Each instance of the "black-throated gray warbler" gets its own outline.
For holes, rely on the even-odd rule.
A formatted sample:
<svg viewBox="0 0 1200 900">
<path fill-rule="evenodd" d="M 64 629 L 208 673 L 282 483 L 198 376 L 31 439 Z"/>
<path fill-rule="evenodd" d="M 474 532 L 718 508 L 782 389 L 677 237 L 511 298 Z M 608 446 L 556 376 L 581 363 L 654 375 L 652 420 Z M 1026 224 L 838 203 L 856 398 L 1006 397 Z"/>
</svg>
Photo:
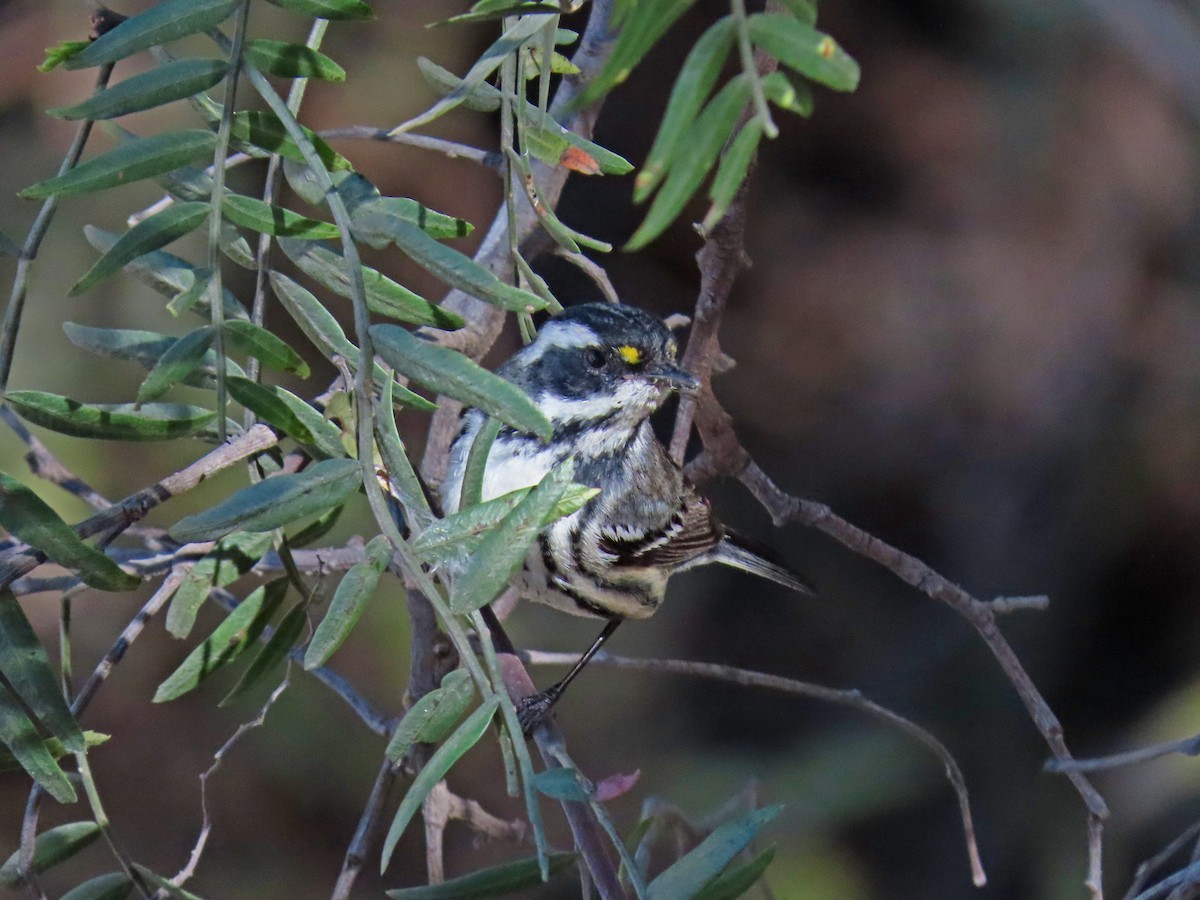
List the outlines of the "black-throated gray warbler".
<svg viewBox="0 0 1200 900">
<path fill-rule="evenodd" d="M 624 619 L 649 617 L 659 608 L 671 574 L 709 563 L 727 564 L 801 592 L 812 593 L 809 583 L 770 557 L 769 552 L 724 529 L 655 436 L 649 418 L 673 391 L 695 392 L 699 382 L 676 364 L 676 341 L 664 323 L 653 315 L 626 305 L 594 303 L 571 307 L 546 323 L 535 340 L 498 368 L 498 374 L 522 388 L 555 427 L 549 443 L 505 426 L 490 450 L 483 477 L 482 500 L 536 484 L 561 461 L 573 457 L 575 481 L 601 490 L 578 511 L 554 523 L 538 537 L 513 585 L 520 595 L 572 614 L 608 619 L 605 629 L 568 675 L 546 691 L 521 703 L 518 710 L 527 733 L 546 716 L 565 688 Z M 465 412 L 441 492 L 445 513 L 457 510 L 468 452 L 486 416 L 472 408 Z"/>
</svg>

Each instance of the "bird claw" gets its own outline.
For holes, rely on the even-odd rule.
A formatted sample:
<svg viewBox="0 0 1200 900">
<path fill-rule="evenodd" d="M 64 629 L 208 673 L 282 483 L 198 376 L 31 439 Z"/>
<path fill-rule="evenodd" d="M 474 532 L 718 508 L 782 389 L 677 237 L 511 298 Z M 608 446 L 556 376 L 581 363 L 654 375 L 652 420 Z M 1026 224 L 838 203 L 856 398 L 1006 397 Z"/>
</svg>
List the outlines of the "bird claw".
<svg viewBox="0 0 1200 900">
<path fill-rule="evenodd" d="M 557 696 L 548 690 L 540 693 L 521 698 L 516 704 L 517 718 L 525 738 L 530 738 L 535 730 L 550 718 Z"/>
</svg>

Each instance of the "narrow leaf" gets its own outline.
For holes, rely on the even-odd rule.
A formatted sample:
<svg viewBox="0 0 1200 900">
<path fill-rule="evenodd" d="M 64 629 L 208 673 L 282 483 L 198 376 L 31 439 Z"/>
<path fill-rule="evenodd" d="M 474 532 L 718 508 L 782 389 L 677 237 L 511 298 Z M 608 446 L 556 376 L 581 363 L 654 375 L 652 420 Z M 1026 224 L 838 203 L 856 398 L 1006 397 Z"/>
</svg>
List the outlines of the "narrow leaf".
<svg viewBox="0 0 1200 900">
<path fill-rule="evenodd" d="M 644 246 L 664 231 L 679 214 L 716 161 L 750 95 L 751 86 L 745 75 L 738 75 L 722 88 L 689 128 L 679 152 L 672 160 L 670 171 L 649 212 L 626 246 L 625 250 L 635 250 Z"/>
<path fill-rule="evenodd" d="M 93 821 L 81 821 L 53 827 L 35 837 L 32 870 L 36 875 L 44 872 L 79 852 L 100 836 L 100 827 Z M 10 888 L 24 887 L 25 880 L 20 873 L 20 851 L 18 848 L 0 868 L 0 885 Z"/>
<path fill-rule="evenodd" d="M 275 476 L 244 488 L 206 511 L 184 518 L 170 529 L 171 537 L 182 542 L 217 539 L 237 529 L 249 531 L 267 531 L 342 504 L 360 484 L 359 467 L 357 461 L 346 459 L 329 459 L 312 464 L 302 472 Z"/>
<path fill-rule="evenodd" d="M 382 358 L 397 371 L 441 394 L 455 398 L 468 406 L 477 407 L 521 431 L 537 435 L 547 441 L 553 433 L 553 427 L 537 407 L 520 388 L 480 366 L 462 354 L 421 339 L 397 325 L 378 325 L 371 328 L 371 335 Z"/>
<path fill-rule="evenodd" d="M 134 884 L 123 872 L 118 871 L 95 877 L 79 885 L 62 895 L 61 900 L 125 900 L 132 891 Z"/>
<path fill-rule="evenodd" d="M 208 218 L 209 204 L 196 201 L 173 204 L 140 222 L 119 238 L 115 245 L 93 265 L 90 270 L 69 290 L 69 295 L 77 295 L 114 274 L 132 260 L 159 249 L 196 229 Z"/>
<path fill-rule="evenodd" d="M 46 73 L 65 63 L 68 59 L 76 55 L 89 46 L 92 41 L 72 41 L 66 40 L 56 45 L 45 49 L 45 58 L 37 67 L 39 72 Z"/>
<path fill-rule="evenodd" d="M 381 860 L 381 872 L 386 869 L 396 845 L 412 818 L 420 808 L 426 796 L 451 768 L 484 734 L 499 704 L 499 697 L 493 696 L 485 701 L 434 753 L 410 786 L 394 818 L 385 840 Z"/>
<path fill-rule="evenodd" d="M 473 900 L 477 898 L 495 897 L 538 888 L 543 881 L 539 859 L 535 857 L 507 863 L 480 870 L 434 885 L 426 885 L 385 891 L 386 895 L 394 900 Z M 577 855 L 569 853 L 553 853 L 548 856 L 548 872 L 552 875 L 572 865 Z"/>
<path fill-rule="evenodd" d="M 84 543 L 72 528 L 68 525 L 39 497 L 30 489 L 4 473 L 0 473 L 0 525 L 20 540 L 46 555 L 51 560 L 78 574 L 81 579 L 90 586 L 107 591 L 125 591 L 141 585 L 141 578 L 124 571 L 102 552 Z"/>
<path fill-rule="evenodd" d="M 754 44 L 777 58 L 782 64 L 819 83 L 838 91 L 852 91 L 857 88 L 860 76 L 858 63 L 844 51 L 833 38 L 785 13 L 759 13 L 748 17 L 747 27 L 750 38 Z"/>
<path fill-rule="evenodd" d="M 282 404 L 290 412 L 290 417 L 284 415 L 274 403 L 269 407 L 271 415 L 276 419 L 270 423 L 302 442 L 309 445 L 325 457 L 340 458 L 347 456 L 341 442 L 341 432 L 339 428 L 323 416 L 321 412 L 296 395 L 277 385 L 259 385 L 254 397 L 239 397 L 237 393 L 239 388 L 232 385 L 236 378 L 229 378 L 230 390 L 237 400 L 256 412 L 266 420 L 266 401 L 262 399 L 262 391 L 269 392 L 278 404 Z M 259 404 L 258 408 L 246 402 L 250 399 Z"/>
<path fill-rule="evenodd" d="M 644 165 L 635 182 L 635 202 L 643 202 L 661 181 L 674 155 L 683 142 L 688 129 L 709 96 L 733 46 L 736 34 L 735 24 L 731 16 L 726 16 L 710 27 L 693 46 L 677 76 L 657 135 Z"/>
<path fill-rule="evenodd" d="M 307 614 L 307 603 L 302 601 L 295 604 L 278 625 L 268 641 L 262 647 L 234 686 L 218 705 L 223 706 L 254 687 L 285 659 L 293 647 L 302 637 L 308 623 Z"/>
<path fill-rule="evenodd" d="M 7 749 L 4 762 L 13 761 L 60 803 L 73 803 L 76 799 L 75 791 L 66 775 L 58 765 L 54 756 L 19 702 L 4 684 L 0 682 L 0 741 Z"/>
<path fill-rule="evenodd" d="M 135 441 L 163 440 L 190 435 L 201 430 L 215 419 L 216 413 L 202 408 L 180 404 L 83 404 L 62 396 L 38 391 L 18 391 L 7 394 L 6 399 L 24 419 L 63 434 L 88 438 Z"/>
<path fill-rule="evenodd" d="M 241 532 L 230 535 L 222 540 L 207 554 L 190 568 L 172 597 L 165 623 L 168 632 L 177 638 L 184 638 L 190 633 L 199 609 L 213 589 L 225 587 L 242 577 L 253 568 L 271 546 L 273 535 Z"/>
<path fill-rule="evenodd" d="M 35 731 L 34 736 L 52 760 L 58 760 L 68 753 L 61 740 L 54 738 L 44 738 Z M 0 772 L 9 772 L 22 770 L 23 764 L 8 750 L 0 747 Z M 112 737 L 107 734 L 88 730 L 83 732 L 88 750 L 105 743 Z M 31 721 L 29 728 L 34 728 Z M 75 798 L 73 792 L 70 797 Z"/>
<path fill-rule="evenodd" d="M 350 568 L 339 583 L 326 614 L 317 628 L 305 654 L 304 669 L 309 670 L 323 666 L 343 642 L 357 623 L 391 558 L 393 548 L 386 536 L 378 535 L 365 547 L 366 559 Z"/>
<path fill-rule="evenodd" d="M 32 199 L 41 199 L 51 196 L 74 196 L 161 175 L 199 158 L 211 155 L 215 146 L 216 138 L 212 132 L 201 130 L 171 132 L 127 141 L 112 150 L 81 164 L 64 174 L 37 183 L 20 192 L 20 196 Z"/>
<path fill-rule="evenodd" d="M 761 828 L 778 816 L 783 806 L 774 805 L 753 812 L 735 821 L 719 826 L 698 846 L 663 872 L 650 883 L 646 900 L 673 900 L 680 897 L 691 897 L 716 877 L 754 838 Z"/>
<path fill-rule="evenodd" d="M 172 674 L 160 684 L 153 698 L 154 703 L 168 702 L 192 690 L 217 669 L 232 662 L 254 642 L 265 624 L 266 616 L 260 618 L 266 596 L 265 588 L 260 587 L 247 596 L 214 630 L 207 639 L 195 648 Z"/>
<path fill-rule="evenodd" d="M 272 113 L 265 111 L 241 111 L 234 114 L 231 126 L 231 141 L 240 147 L 255 147 L 291 160 L 304 162 L 304 157 L 298 145 L 291 139 L 284 124 Z M 351 162 L 335 151 L 316 133 L 302 126 L 307 137 L 312 143 L 323 164 L 332 171 L 353 169 Z"/>
<path fill-rule="evenodd" d="M 360 0 L 268 0 L 274 5 L 306 16 L 331 20 L 366 20 L 375 17 L 371 7 Z"/>
<path fill-rule="evenodd" d="M 774 858 L 776 851 L 774 847 L 770 847 L 746 863 L 728 868 L 695 895 L 694 900 L 735 900 L 745 894 L 762 876 Z"/>
<path fill-rule="evenodd" d="M 438 743 L 450 733 L 466 713 L 474 696 L 474 683 L 466 669 L 458 669 L 446 674 L 439 687 L 429 692 L 413 703 L 396 728 L 388 744 L 386 752 L 390 759 L 398 763 L 415 743 Z"/>
<path fill-rule="evenodd" d="M 233 377 L 227 380 L 227 387 L 231 396 L 265 423 L 292 437 L 303 444 L 313 444 L 316 440 L 306 424 L 300 420 L 289 404 L 279 397 L 272 386 L 263 385 L 250 379 Z"/>
<path fill-rule="evenodd" d="M 235 320 L 222 323 L 222 332 L 227 342 L 240 352 L 258 359 L 263 365 L 274 370 L 294 373 L 303 378 L 310 377 L 310 368 L 303 359 L 291 346 L 271 332 L 262 327 L 246 321 Z"/>
<path fill-rule="evenodd" d="M 305 45 L 264 39 L 255 39 L 248 42 L 245 49 L 245 57 L 255 68 L 272 75 L 289 78 L 315 78 L 336 82 L 345 81 L 345 70 L 325 54 Z"/>
<path fill-rule="evenodd" d="M 581 802 L 587 802 L 590 798 L 588 793 L 580 782 L 578 773 L 573 769 L 561 766 L 540 772 L 532 780 L 533 787 L 541 793 L 554 799 Z"/>
<path fill-rule="evenodd" d="M 131 329 L 118 329 L 98 328 L 65 322 L 63 329 L 70 341 L 77 346 L 109 358 L 135 362 L 147 370 L 153 369 L 164 354 L 181 339 L 160 333 Z M 197 387 L 210 388 L 215 387 L 216 358 L 215 353 L 209 349 L 195 371 L 183 379 L 182 383 Z M 238 364 L 226 359 L 227 374 L 234 375 L 244 374 Z"/>
<path fill-rule="evenodd" d="M 115 62 L 142 50 L 214 28 L 227 18 L 237 4 L 237 0 L 163 0 L 156 5 L 127 19 L 99 38 L 83 51 L 67 60 L 66 68 L 75 69 Z"/>
<path fill-rule="evenodd" d="M 815 0 L 781 0 L 781 5 L 787 9 L 793 15 L 802 22 L 810 26 L 815 26 L 817 21 L 817 6 Z"/>
<path fill-rule="evenodd" d="M 712 204 L 702 223 L 702 229 L 707 233 L 721 220 L 744 180 L 763 133 L 760 119 L 751 119 L 744 126 L 724 154 L 712 183 L 709 194 Z"/>
<path fill-rule="evenodd" d="M 182 337 L 166 350 L 140 386 L 137 397 L 138 403 L 147 403 L 159 397 L 172 386 L 190 376 L 202 366 L 213 340 L 214 333 L 211 326 L 203 326 Z"/>
<path fill-rule="evenodd" d="M 450 608 L 456 613 L 467 613 L 478 609 L 495 599 L 520 567 L 530 546 L 542 527 L 542 523 L 560 499 L 571 480 L 573 465 L 569 459 L 543 478 L 540 484 L 527 495 L 500 524 L 481 540 L 468 568 L 455 579 L 450 599 Z"/>
<path fill-rule="evenodd" d="M 415 225 L 434 238 L 443 239 L 466 236 L 473 231 L 473 226 L 465 220 L 437 212 L 415 200 L 399 197 L 380 197 L 359 204 L 351 210 L 351 225 L 356 237 L 378 249 L 393 241 L 394 221 L 403 221 Z"/>
<path fill-rule="evenodd" d="M 416 474 L 399 435 L 393 408 L 392 392 L 395 382 L 390 376 L 381 387 L 380 395 L 375 405 L 374 428 L 376 443 L 381 456 L 382 470 L 379 474 L 382 480 L 386 482 L 386 489 L 400 501 L 411 528 L 416 531 L 425 528 L 434 519 L 423 484 Z"/>
<path fill-rule="evenodd" d="M 762 80 L 762 84 L 765 96 L 774 104 L 785 110 L 804 117 L 811 116 L 814 106 L 814 99 L 812 90 L 808 83 L 796 76 L 784 71 L 775 71 Z"/>
<path fill-rule="evenodd" d="M 226 194 L 222 202 L 222 215 L 235 224 L 258 232 L 281 236 L 336 239 L 340 234 L 336 225 L 306 217 L 283 208 L 266 203 L 258 199 L 236 194 Z"/>
<path fill-rule="evenodd" d="M 460 328 L 464 324 L 462 318 L 451 312 L 440 308 L 375 270 L 365 266 L 361 266 L 368 308 L 377 313 L 414 324 L 427 325 L 448 330 Z M 326 246 L 312 241 L 285 239 L 280 241 L 281 248 L 302 271 L 344 298 L 353 296 L 344 256 Z"/>
<path fill-rule="evenodd" d="M 48 109 L 46 113 L 63 119 L 109 119 L 156 107 L 197 94 L 212 87 L 224 78 L 229 64 L 221 59 L 179 59 L 161 65 L 149 71 L 128 78 L 111 87 L 99 91 L 82 103 L 69 107 Z"/>
</svg>

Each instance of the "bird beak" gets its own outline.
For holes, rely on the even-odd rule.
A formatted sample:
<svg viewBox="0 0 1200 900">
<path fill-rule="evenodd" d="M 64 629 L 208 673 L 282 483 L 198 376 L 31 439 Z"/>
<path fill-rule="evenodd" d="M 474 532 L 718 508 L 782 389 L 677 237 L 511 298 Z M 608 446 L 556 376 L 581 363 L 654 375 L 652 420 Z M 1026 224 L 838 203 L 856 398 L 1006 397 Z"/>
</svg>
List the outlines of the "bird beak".
<svg viewBox="0 0 1200 900">
<path fill-rule="evenodd" d="M 670 363 L 659 363 L 650 366 L 641 373 L 647 379 L 678 391 L 683 394 L 696 394 L 700 388 L 700 382 L 693 376 L 678 366 Z"/>
</svg>

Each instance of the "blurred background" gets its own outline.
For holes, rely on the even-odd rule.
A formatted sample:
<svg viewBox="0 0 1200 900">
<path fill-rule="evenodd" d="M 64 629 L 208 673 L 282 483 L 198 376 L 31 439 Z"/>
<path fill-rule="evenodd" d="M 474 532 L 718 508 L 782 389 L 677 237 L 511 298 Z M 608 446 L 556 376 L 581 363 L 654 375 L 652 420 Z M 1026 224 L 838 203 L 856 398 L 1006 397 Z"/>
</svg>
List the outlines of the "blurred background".
<svg viewBox="0 0 1200 900">
<path fill-rule="evenodd" d="M 725 321 L 722 346 L 738 363 L 715 387 L 747 447 L 785 489 L 821 502 L 980 596 L 1049 594 L 1049 611 L 1016 613 L 1001 623 L 1083 757 L 1200 732 L 1200 296 L 1197 114 L 1200 110 L 1200 9 L 1168 0 L 847 0 L 821 8 L 821 22 L 863 66 L 857 94 L 819 92 L 812 120 L 778 118 L 783 135 L 765 148 L 750 196 L 750 270 L 738 282 Z M 792 526 L 777 532 L 738 484 L 710 488 L 724 519 L 776 547 L 820 587 L 819 600 L 799 599 L 739 574 L 707 569 L 674 581 L 668 604 L 653 620 L 624 627 L 609 647 L 616 653 L 720 662 L 855 689 L 931 729 L 959 759 L 971 790 L 988 887 L 972 889 L 954 800 L 936 760 L 911 741 L 851 710 L 740 688 L 591 668 L 558 714 L 579 763 L 592 777 L 641 770 L 639 786 L 611 806 L 624 833 L 635 825 L 642 797 L 659 796 L 699 818 L 745 789 L 787 807 L 764 840 L 780 849 L 767 877 L 777 898 L 1071 898 L 1085 896 L 1085 809 L 1064 779 L 1041 772 L 1048 751 L 990 653 L 965 621 L 824 537 Z M 331 693 L 299 673 L 262 728 L 246 736 L 209 784 L 214 831 L 192 889 L 210 897 L 328 897 L 384 748 Z M 256 714 L 262 695 L 215 710 L 234 672 L 165 707 L 149 703 L 155 686 L 189 650 L 152 623 L 83 720 L 115 738 L 91 755 L 110 816 L 134 857 L 168 875 L 182 867 L 200 825 L 198 777 L 236 725 Z M 146 184 L 64 203 L 34 273 L 12 384 L 98 402 L 130 401 L 143 372 L 75 350 L 60 329 L 64 321 L 185 333 L 150 290 L 123 276 L 70 300 L 65 291 L 96 258 L 80 232 L 87 222 L 112 230 L 159 195 Z M 419 54 L 461 73 L 494 36 L 488 27 L 424 29 L 466 4 L 377 0 L 376 22 L 332 27 L 323 49 L 348 68 L 346 85 L 311 84 L 303 116 L 311 127 L 397 124 L 434 101 L 414 63 Z M 36 73 L 43 47 L 87 35 L 87 7 L 78 0 L 0 0 L 0 231 L 21 241 L 37 208 L 14 192 L 53 173 L 75 129 L 40 112 L 89 94 L 93 72 Z M 1111 808 L 1104 867 L 1109 894 L 1122 895 L 1136 866 L 1200 817 L 1200 770 L 1194 760 L 1171 757 L 1095 779 Z M 473 250 L 500 202 L 496 175 L 469 163 L 399 146 L 345 142 L 336 146 L 386 193 L 413 197 L 480 226 L 460 247 Z M 640 164 L 683 55 L 726 4 L 703 0 L 605 106 L 596 139 Z M 385 712 L 397 713 L 407 674 L 407 628 L 400 585 L 389 583 L 333 663 Z M 644 253 L 601 259 L 625 299 L 663 314 L 690 311 L 696 290 L 697 207 Z M 54 452 L 111 498 L 128 494 L 195 458 L 200 444 L 97 446 L 42 432 Z M 558 211 L 573 227 L 620 245 L 639 223 L 629 178 L 573 178 Z M 75 602 L 75 670 L 87 672 L 147 596 L 86 594 Z M 515 640 L 526 647 L 578 652 L 593 638 L 594 624 L 523 606 L 509 621 Z M 491 745 L 455 769 L 451 786 L 505 817 L 521 813 L 503 792 L 499 755 Z M 423 879 L 423 839 L 411 829 L 386 880 L 368 863 L 357 896 Z M 451 825 L 447 835 L 451 875 L 515 855 Z M 27 782 L 0 775 L 0 859 L 16 848 Z M 431 133 L 494 149 L 494 120 L 464 109 L 433 125 Z M 212 502 L 245 477 L 233 471 L 153 515 L 160 526 Z M 305 21 L 260 2 L 251 16 L 255 34 L 302 41 Z M 112 867 L 99 844 L 46 881 L 53 891 Z M 560 262 L 540 266 L 565 302 L 596 298 L 595 287 Z M 443 289 L 390 250 L 367 260 L 433 298 Z M 184 104 L 121 122 L 141 134 L 194 121 Z M 48 594 L 26 599 L 28 614 L 52 643 L 59 603 Z M 0 469 L 28 480 L 19 441 L 1 430 Z M 71 522 L 87 514 L 76 499 L 39 483 L 34 486 Z M 365 507 L 330 539 L 371 532 Z M 332 373 L 325 367 L 297 390 L 318 394 Z M 414 416 L 401 431 L 419 446 L 426 422 Z M 86 815 L 46 805 L 47 825 Z M 537 896 L 576 896 L 569 878 Z M 545 806 L 555 836 L 568 841 L 558 812 Z M 234 182 L 249 190 L 262 170 L 244 169 Z M 270 321 L 305 346 L 277 308 Z M 233 288 L 248 297 L 248 273 L 233 271 Z M 220 619 L 207 609 L 196 635 Z"/>
</svg>

